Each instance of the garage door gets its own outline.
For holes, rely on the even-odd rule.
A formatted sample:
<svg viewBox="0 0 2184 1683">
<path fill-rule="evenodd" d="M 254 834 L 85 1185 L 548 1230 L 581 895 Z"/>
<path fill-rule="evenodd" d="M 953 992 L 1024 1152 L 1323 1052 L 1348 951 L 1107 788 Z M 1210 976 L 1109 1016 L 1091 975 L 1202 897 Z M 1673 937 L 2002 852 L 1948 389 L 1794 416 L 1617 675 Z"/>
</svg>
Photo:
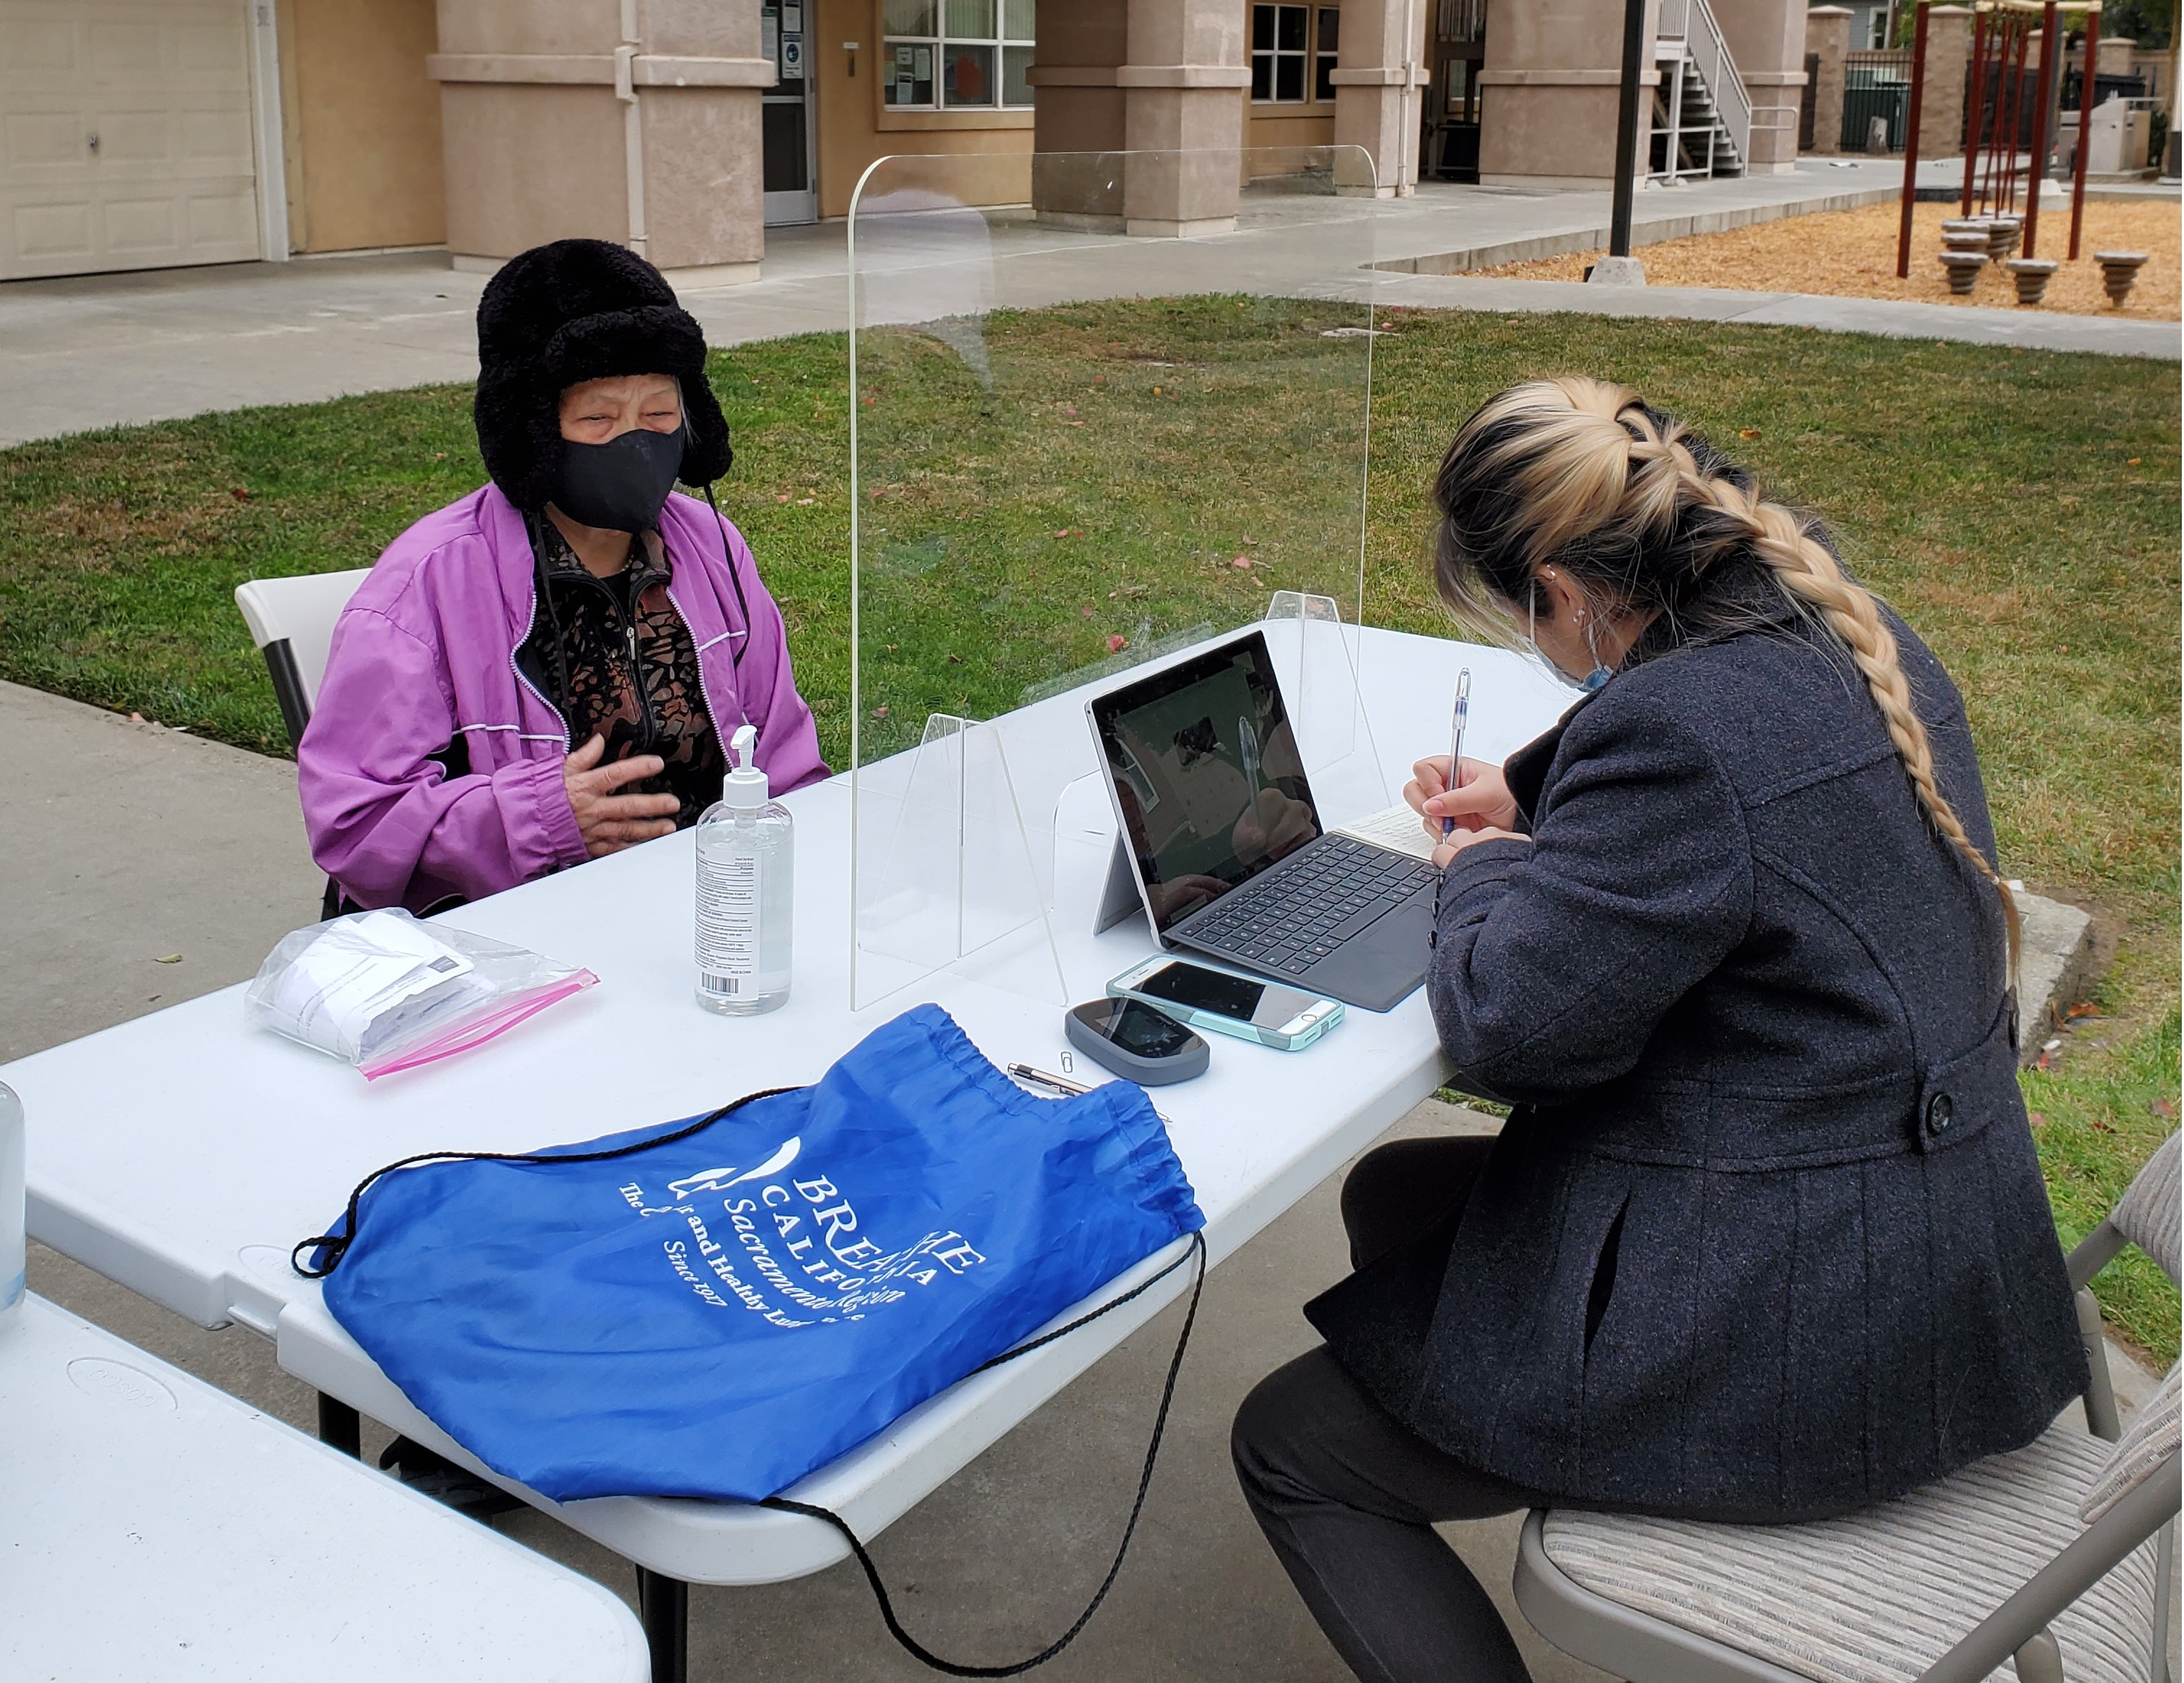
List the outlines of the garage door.
<svg viewBox="0 0 2184 1683">
<path fill-rule="evenodd" d="M 0 279 L 251 259 L 259 256 L 246 6 L 239 0 L 0 0 Z"/>
</svg>

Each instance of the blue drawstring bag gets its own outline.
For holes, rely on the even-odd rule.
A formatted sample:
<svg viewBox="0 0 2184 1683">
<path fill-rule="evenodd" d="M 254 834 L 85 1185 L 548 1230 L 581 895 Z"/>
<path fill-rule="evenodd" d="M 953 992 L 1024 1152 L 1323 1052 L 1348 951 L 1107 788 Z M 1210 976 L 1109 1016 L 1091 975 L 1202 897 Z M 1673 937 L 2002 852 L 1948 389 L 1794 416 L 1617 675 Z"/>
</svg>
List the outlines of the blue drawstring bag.
<svg viewBox="0 0 2184 1683">
<path fill-rule="evenodd" d="M 298 1245 L 332 1314 L 417 1407 L 488 1467 L 556 1501 L 632 1494 L 762 1501 L 827 1463 L 1167 1245 L 1204 1223 L 1160 1118 L 1140 1089 L 1121 1082 L 1061 1101 L 1029 1095 L 988 1062 L 942 1009 L 923 1005 L 873 1032 L 812 1087 L 760 1094 L 705 1117 L 520 1156 L 435 1153 L 381 1170 L 353 1194 L 342 1230 Z"/>
</svg>

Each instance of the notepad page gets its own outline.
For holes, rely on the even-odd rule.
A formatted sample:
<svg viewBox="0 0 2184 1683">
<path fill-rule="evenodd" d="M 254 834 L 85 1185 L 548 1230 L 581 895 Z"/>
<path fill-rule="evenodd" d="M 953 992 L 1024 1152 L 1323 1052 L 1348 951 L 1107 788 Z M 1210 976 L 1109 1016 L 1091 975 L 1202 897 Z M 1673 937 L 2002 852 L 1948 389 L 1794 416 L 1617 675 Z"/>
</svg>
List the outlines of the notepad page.
<svg viewBox="0 0 2184 1683">
<path fill-rule="evenodd" d="M 1400 803 L 1337 828 L 1334 833 L 1429 862 L 1435 844 L 1426 830 L 1422 816 L 1407 804 Z"/>
</svg>

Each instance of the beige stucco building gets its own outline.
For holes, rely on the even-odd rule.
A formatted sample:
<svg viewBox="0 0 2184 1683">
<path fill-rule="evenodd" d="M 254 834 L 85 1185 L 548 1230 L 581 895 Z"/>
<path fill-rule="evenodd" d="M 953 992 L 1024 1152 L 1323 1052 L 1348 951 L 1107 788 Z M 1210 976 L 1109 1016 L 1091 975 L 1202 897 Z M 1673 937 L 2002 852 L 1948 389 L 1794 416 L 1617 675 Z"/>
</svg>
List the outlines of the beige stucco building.
<svg viewBox="0 0 2184 1683">
<path fill-rule="evenodd" d="M 981 197 L 1034 204 L 1044 215 L 1154 237 L 1223 226 L 1251 164 L 1144 164 L 1110 189 L 1064 160 L 1082 152 L 1204 153 L 1338 143 L 1362 149 L 1349 190 L 1401 192 L 1423 172 L 1464 181 L 1600 185 L 1612 174 L 1623 0 L 1337 0 L 1307 5 L 1237 0 L 0 0 L 0 278 L 441 244 L 460 265 L 490 265 L 542 239 L 582 234 L 632 243 L 666 270 L 720 281 L 757 276 L 769 226 L 844 216 L 864 170 L 889 153 L 978 153 Z M 1652 171 L 1786 168 L 1793 153 L 1804 47 L 1803 0 L 1648 0 Z"/>
</svg>

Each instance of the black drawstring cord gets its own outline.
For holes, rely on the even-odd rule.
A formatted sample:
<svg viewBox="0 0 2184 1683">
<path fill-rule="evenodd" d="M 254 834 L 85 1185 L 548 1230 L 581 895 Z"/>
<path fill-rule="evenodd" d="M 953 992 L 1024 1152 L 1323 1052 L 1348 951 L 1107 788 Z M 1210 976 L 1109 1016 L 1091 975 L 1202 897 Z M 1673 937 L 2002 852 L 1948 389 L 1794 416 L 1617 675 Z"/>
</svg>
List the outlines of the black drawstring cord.
<svg viewBox="0 0 2184 1683">
<path fill-rule="evenodd" d="M 1187 1312 L 1167 1372 L 1134 1504 L 1111 1566 L 1087 1606 L 1062 1635 L 1028 1659 L 1007 1665 L 967 1665 L 946 1660 L 928 1650 L 901 1625 L 871 1554 L 847 1522 L 829 1509 L 777 1496 L 764 1500 L 759 1506 L 818 1519 L 828 1524 L 846 1540 L 871 1588 L 889 1633 L 910 1654 L 931 1669 L 957 1678 L 1002 1678 L 1016 1676 L 1047 1663 L 1069 1647 L 1094 1617 L 1117 1580 L 1145 1506 L 1183 1361 L 1198 1310 L 1206 1270 L 1206 1249 L 1203 1230 L 1198 1230 L 1184 1255 L 1131 1290 L 1064 1327 L 997 1357 L 971 1371 L 975 1374 L 1011 1361 L 1125 1304 L 1195 1257 L 1198 1265 Z"/>
<path fill-rule="evenodd" d="M 573 734 L 574 725 L 570 717 L 570 683 L 565 635 L 550 588 L 550 577 L 545 565 L 543 534 L 537 522 L 543 517 L 526 513 L 525 519 L 534 555 L 535 588 L 539 603 L 546 608 L 555 656 L 558 688 L 553 702 L 563 716 L 566 728 Z M 580 745 L 571 740 L 571 749 Z"/>
<path fill-rule="evenodd" d="M 582 1153 L 500 1153 L 456 1151 L 426 1152 L 407 1157 L 375 1170 L 356 1186 L 347 1202 L 342 1232 L 304 1238 L 291 1249 L 292 1268 L 304 1279 L 326 1279 L 337 1267 L 357 1234 L 361 1196 L 377 1179 L 403 1168 L 428 1162 L 466 1161 L 543 1164 L 596 1162 L 627 1156 L 688 1138 L 754 1101 L 802 1089 L 786 1086 L 749 1094 L 676 1130 L 609 1150 Z M 307 1251 L 323 1247 L 326 1255 L 321 1265 L 307 1266 L 298 1258 Z"/>
<path fill-rule="evenodd" d="M 990 1358 L 970 1370 L 964 1377 L 972 1377 L 1017 1359 L 1066 1335 L 1128 1303 L 1183 1266 L 1198 1251 L 1203 1251 L 1202 1236 L 1195 1234 L 1195 1245 L 1170 1263 L 1126 1292 L 1063 1326 Z"/>
<path fill-rule="evenodd" d="M 717 506 L 711 484 L 708 482 L 700 488 L 705 500 L 714 513 L 723 539 L 724 560 L 737 599 L 744 626 L 742 640 L 747 646 L 750 638 L 751 621 L 747 598 L 739 575 L 727 524 Z M 732 641 L 731 658 L 732 670 L 740 666 Z"/>
</svg>

